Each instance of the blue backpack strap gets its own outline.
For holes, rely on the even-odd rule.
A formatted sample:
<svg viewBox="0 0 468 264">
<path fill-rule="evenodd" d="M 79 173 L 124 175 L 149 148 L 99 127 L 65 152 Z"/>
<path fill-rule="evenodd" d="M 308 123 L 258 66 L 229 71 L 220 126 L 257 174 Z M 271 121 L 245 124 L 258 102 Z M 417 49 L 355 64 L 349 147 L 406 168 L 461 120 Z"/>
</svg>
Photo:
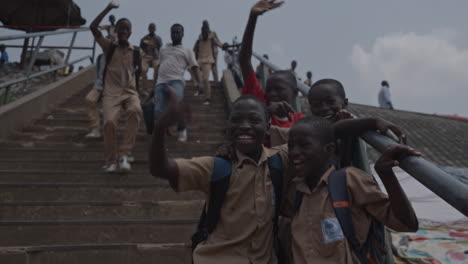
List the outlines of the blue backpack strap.
<svg viewBox="0 0 468 264">
<path fill-rule="evenodd" d="M 268 165 L 270 173 L 270 177 L 272 181 L 274 191 L 273 193 L 276 206 L 276 213 L 275 220 L 276 222 L 278 215 L 279 217 L 280 210 L 279 206 L 280 207 L 282 199 L 284 174 L 283 164 L 281 156 L 278 152 L 274 155 L 269 157 L 268 160 Z"/>
<path fill-rule="evenodd" d="M 343 232 L 351 246 L 356 256 L 360 261 L 362 263 L 369 263 L 365 256 L 361 255 L 360 244 L 355 234 L 355 230 L 352 221 L 352 217 L 351 210 L 349 206 L 349 201 L 347 189 L 346 176 L 346 171 L 344 167 L 331 173 L 329 177 L 328 186 L 330 197 L 331 202 L 335 212 L 336 216 L 341 227 Z"/>
<path fill-rule="evenodd" d="M 133 55 L 133 66 L 135 74 L 135 83 L 137 91 L 139 91 L 139 82 L 141 74 L 141 65 L 140 60 L 141 62 L 140 53 L 140 49 L 138 46 L 134 46 Z"/>
<path fill-rule="evenodd" d="M 231 173 L 232 173 L 232 162 L 218 157 L 214 157 L 214 162 L 212 176 L 210 186 L 210 195 L 208 205 L 204 205 L 199 221 L 196 232 L 192 235 L 192 251 L 201 242 L 206 240 L 209 234 L 213 232 L 215 229 L 221 214 L 221 209 L 226 196 L 227 191 L 229 187 Z"/>
</svg>

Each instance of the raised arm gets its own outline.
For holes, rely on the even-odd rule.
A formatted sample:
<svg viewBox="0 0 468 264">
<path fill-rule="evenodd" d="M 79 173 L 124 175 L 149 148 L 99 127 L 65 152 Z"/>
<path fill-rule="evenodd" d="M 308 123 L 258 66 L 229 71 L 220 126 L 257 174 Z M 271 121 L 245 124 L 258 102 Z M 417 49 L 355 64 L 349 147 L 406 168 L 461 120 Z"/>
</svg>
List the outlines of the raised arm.
<svg viewBox="0 0 468 264">
<path fill-rule="evenodd" d="M 356 119 L 351 119 L 341 120 L 334 123 L 335 135 L 338 139 L 339 138 L 350 136 L 357 136 L 367 131 L 374 131 L 379 130 L 382 134 L 386 134 L 388 130 L 392 131 L 398 138 L 400 143 L 406 143 L 406 137 L 399 127 L 383 119 L 379 118 L 358 118 Z"/>
<path fill-rule="evenodd" d="M 98 38 L 102 37 L 102 34 L 100 30 L 99 29 L 99 25 L 107 14 L 113 9 L 119 7 L 119 5 L 115 4 L 112 0 L 101 13 L 92 21 L 90 25 L 90 29 L 93 34 L 94 38 Z"/>
<path fill-rule="evenodd" d="M 406 224 L 412 231 L 416 231 L 418 228 L 418 221 L 414 211 L 408 199 L 392 169 L 392 167 L 399 165 L 399 160 L 400 160 L 407 156 L 419 156 L 422 154 L 412 149 L 402 145 L 393 145 L 387 148 L 375 164 L 375 169 L 383 183 L 388 193 L 392 212 L 401 222 Z"/>
<path fill-rule="evenodd" d="M 243 79 L 247 81 L 249 73 L 254 69 L 251 62 L 253 41 L 254 33 L 258 16 L 261 15 L 269 10 L 274 9 L 282 5 L 284 2 L 276 2 L 276 0 L 269 1 L 261 0 L 254 5 L 251 9 L 246 28 L 245 29 L 242 41 L 241 49 L 239 53 L 239 61 L 242 72 Z"/>
<path fill-rule="evenodd" d="M 178 168 L 174 160 L 168 158 L 165 145 L 165 133 L 170 126 L 176 123 L 181 114 L 179 110 L 175 91 L 169 86 L 169 101 L 167 110 L 159 120 L 155 124 L 149 151 L 149 168 L 152 175 L 156 177 L 167 179 L 173 189 L 177 189 L 178 184 L 179 172 Z"/>
</svg>

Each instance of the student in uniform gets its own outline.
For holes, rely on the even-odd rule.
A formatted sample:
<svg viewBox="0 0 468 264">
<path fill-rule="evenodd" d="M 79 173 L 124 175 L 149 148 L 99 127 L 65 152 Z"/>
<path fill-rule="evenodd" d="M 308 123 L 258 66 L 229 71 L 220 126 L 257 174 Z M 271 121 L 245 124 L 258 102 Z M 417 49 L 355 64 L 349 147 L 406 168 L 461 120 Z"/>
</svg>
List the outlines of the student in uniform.
<svg viewBox="0 0 468 264">
<path fill-rule="evenodd" d="M 116 41 L 118 40 L 116 31 L 116 27 L 115 20 L 116 20 L 114 15 L 110 15 L 109 18 L 109 25 L 103 25 L 99 26 L 99 29 L 104 30 L 106 30 L 108 34 L 107 35 L 106 37 L 110 39 L 112 41 Z"/>
<path fill-rule="evenodd" d="M 94 20 L 91 24 L 90 28 L 97 43 L 102 47 L 104 54 L 108 54 L 113 49 L 112 55 L 106 55 L 108 63 L 107 62 L 104 81 L 103 102 L 103 117 L 104 125 L 103 129 L 104 137 L 105 158 L 106 164 L 104 168 L 105 172 L 114 172 L 119 169 L 123 171 L 131 171 L 131 166 L 129 161 L 136 138 L 142 112 L 137 90 L 136 65 L 139 69 L 141 65 L 139 50 L 136 50 L 128 41 L 131 34 L 132 24 L 128 19 L 124 18 L 117 21 L 116 25 L 117 43 L 113 43 L 110 39 L 104 38 L 98 28 L 99 24 L 107 13 L 119 6 L 111 2 Z M 117 138 L 117 126 L 121 111 L 126 111 L 126 126 L 124 134 L 124 138 L 120 150 L 120 160 L 118 151 Z"/>
<path fill-rule="evenodd" d="M 153 77 L 153 81 L 156 82 L 159 63 L 159 52 L 162 45 L 162 41 L 160 36 L 156 35 L 156 27 L 155 23 L 150 23 L 148 27 L 149 33 L 141 39 L 140 43 L 140 47 L 143 53 L 142 62 L 142 70 L 141 68 L 142 76 L 142 90 L 141 94 L 144 99 L 150 94 L 153 85 L 147 85 L 148 80 L 147 73 L 151 66 L 154 70 Z"/>
<path fill-rule="evenodd" d="M 262 0 L 256 3 L 251 9 L 247 25 L 244 34 L 241 49 L 239 55 L 239 60 L 245 84 L 242 90 L 242 94 L 247 94 L 255 96 L 264 103 L 272 114 L 271 120 L 272 126 L 283 127 L 290 127 L 298 120 L 305 116 L 301 113 L 293 110 L 292 105 L 298 92 L 296 77 L 289 71 L 277 71 L 271 74 L 266 83 L 265 92 L 263 92 L 262 88 L 257 78 L 251 62 L 253 39 L 256 23 L 259 16 L 268 11 L 281 6 L 283 2 L 268 1 Z"/>
<path fill-rule="evenodd" d="M 292 235 L 292 256 L 295 264 L 316 263 L 360 263 L 350 243 L 342 230 L 342 226 L 335 213 L 334 208 L 348 207 L 352 216 L 352 225 L 360 248 L 364 245 L 369 233 L 372 217 L 384 225 L 396 231 L 405 232 L 415 232 L 418 228 L 418 221 L 412 207 L 391 168 L 398 165 L 398 160 L 406 156 L 419 156 L 420 154 L 412 149 L 401 145 L 393 145 L 386 150 L 375 164 L 375 168 L 389 195 L 383 193 L 374 179 L 365 172 L 353 167 L 346 167 L 341 175 L 345 179 L 343 187 L 347 193 L 348 201 L 336 202 L 331 202 L 329 187 L 332 173 L 337 173 L 332 161 L 336 146 L 333 127 L 329 121 L 319 117 L 307 117 L 297 122 L 291 129 L 288 143 L 289 151 L 289 158 L 294 166 L 294 184 L 289 185 L 288 195 L 282 208 L 285 214 L 292 219 L 291 231 Z M 299 201 L 297 197 L 302 197 Z"/>
<path fill-rule="evenodd" d="M 306 77 L 307 77 L 305 81 L 304 80 L 304 84 L 310 87 L 312 87 L 313 82 L 312 80 L 312 76 L 313 76 L 311 71 L 309 71 L 306 73 Z"/>
</svg>

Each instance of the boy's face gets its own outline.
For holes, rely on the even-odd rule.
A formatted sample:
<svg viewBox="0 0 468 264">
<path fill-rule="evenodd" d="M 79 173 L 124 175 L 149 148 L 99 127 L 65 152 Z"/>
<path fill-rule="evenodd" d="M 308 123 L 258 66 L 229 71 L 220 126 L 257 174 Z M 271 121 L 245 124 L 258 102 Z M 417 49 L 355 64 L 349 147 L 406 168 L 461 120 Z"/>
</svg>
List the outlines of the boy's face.
<svg viewBox="0 0 468 264">
<path fill-rule="evenodd" d="M 347 99 L 339 95 L 336 88 L 334 86 L 326 84 L 313 87 L 308 95 L 308 99 L 312 115 L 322 117 L 326 119 L 332 119 L 336 117 L 337 113 L 346 108 L 347 104 Z"/>
<path fill-rule="evenodd" d="M 171 29 L 171 40 L 175 43 L 179 43 L 181 42 L 184 35 L 183 29 L 181 27 L 177 26 L 176 26 Z"/>
<path fill-rule="evenodd" d="M 265 93 L 265 99 L 268 105 L 272 102 L 280 102 L 285 101 L 291 105 L 295 97 L 291 83 L 284 79 L 279 76 L 273 76 L 268 79 L 266 84 Z"/>
<path fill-rule="evenodd" d="M 131 24 L 127 21 L 123 20 L 125 21 L 120 22 L 117 27 L 116 30 L 119 42 L 123 41 L 126 42 L 127 42 L 131 34 L 132 28 Z"/>
<path fill-rule="evenodd" d="M 269 124 L 265 117 L 264 109 L 259 104 L 259 103 L 252 99 L 248 99 L 239 102 L 234 105 L 231 111 L 228 124 L 228 133 L 237 150 L 244 154 L 253 153 L 258 150 L 261 146 L 265 137 L 266 132 L 269 126 Z"/>
<path fill-rule="evenodd" d="M 328 166 L 328 162 L 335 149 L 334 143 L 322 144 L 320 141 L 319 131 L 308 124 L 301 123 L 296 125 L 290 130 L 288 144 L 289 159 L 293 162 L 293 166 L 295 170 L 295 176 L 302 177 L 316 177 L 318 171 L 322 171 L 324 166 Z M 318 175 L 319 178 L 322 175 Z"/>
<path fill-rule="evenodd" d="M 202 36 L 204 40 L 207 40 L 209 36 L 209 31 L 210 33 L 209 29 L 204 27 L 202 30 Z"/>
<path fill-rule="evenodd" d="M 156 31 L 156 27 L 154 23 L 150 23 L 152 24 L 149 24 L 148 29 L 150 35 L 154 35 L 155 31 Z"/>
</svg>

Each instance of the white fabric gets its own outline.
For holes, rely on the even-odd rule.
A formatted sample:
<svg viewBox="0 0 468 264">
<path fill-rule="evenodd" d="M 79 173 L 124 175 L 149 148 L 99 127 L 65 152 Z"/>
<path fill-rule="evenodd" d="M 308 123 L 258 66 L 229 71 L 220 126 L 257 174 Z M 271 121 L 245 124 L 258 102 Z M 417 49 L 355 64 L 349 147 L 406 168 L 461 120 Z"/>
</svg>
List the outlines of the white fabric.
<svg viewBox="0 0 468 264">
<path fill-rule="evenodd" d="M 392 104 L 389 87 L 383 86 L 382 87 L 379 93 L 378 98 L 379 103 L 380 107 L 389 109 L 390 107 L 391 109 Z"/>
<path fill-rule="evenodd" d="M 184 74 L 187 69 L 194 66 L 198 66 L 194 53 L 191 49 L 183 47 L 182 45 L 178 45 L 174 46 L 170 43 L 160 49 L 160 63 L 158 75 L 158 79 L 157 84 L 164 83 L 173 80 L 179 80 L 184 81 Z"/>
</svg>

